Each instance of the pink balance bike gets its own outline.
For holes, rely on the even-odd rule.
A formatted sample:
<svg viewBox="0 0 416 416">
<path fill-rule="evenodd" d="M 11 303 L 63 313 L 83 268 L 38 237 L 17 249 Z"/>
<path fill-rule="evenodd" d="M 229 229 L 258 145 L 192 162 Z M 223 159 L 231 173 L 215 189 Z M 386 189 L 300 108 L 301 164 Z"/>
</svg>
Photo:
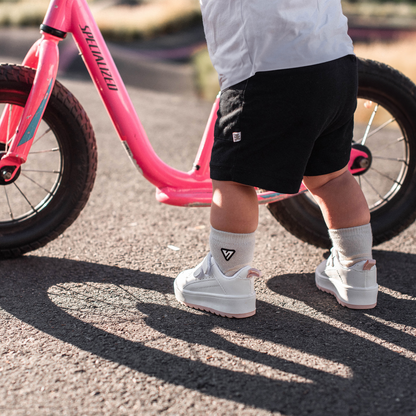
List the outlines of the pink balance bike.
<svg viewBox="0 0 416 416">
<path fill-rule="evenodd" d="M 30 49 L 21 66 L 6 64 L 0 66 L 0 206 L 0 258 L 15 257 L 43 246 L 63 232 L 77 217 L 85 205 L 92 189 L 96 173 L 97 155 L 94 133 L 87 115 L 77 100 L 56 78 L 59 62 L 58 43 L 71 32 L 124 147 L 139 172 L 156 187 L 156 199 L 161 202 L 181 206 L 210 206 L 212 192 L 208 171 L 218 99 L 214 104 L 196 157 L 190 172 L 182 172 L 167 165 L 156 155 L 149 142 L 106 45 L 85 0 L 52 0 L 41 28 L 42 37 Z M 416 218 L 416 86 L 398 71 L 374 61 L 359 60 L 359 99 L 349 167 L 364 191 L 371 211 L 375 245 L 381 243 L 395 236 L 409 226 Z M 318 207 L 303 186 L 296 196 L 258 190 L 259 203 L 266 204 L 274 217 L 290 232 L 302 240 L 320 247 L 330 247 L 327 230 Z"/>
</svg>

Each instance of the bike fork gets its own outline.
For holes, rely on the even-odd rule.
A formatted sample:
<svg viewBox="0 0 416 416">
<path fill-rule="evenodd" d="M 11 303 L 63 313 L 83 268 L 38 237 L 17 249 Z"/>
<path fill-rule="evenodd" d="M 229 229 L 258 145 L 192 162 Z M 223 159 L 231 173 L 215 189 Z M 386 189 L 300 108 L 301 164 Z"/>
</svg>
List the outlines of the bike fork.
<svg viewBox="0 0 416 416">
<path fill-rule="evenodd" d="M 0 120 L 0 143 L 4 145 L 4 150 L 0 152 L 0 182 L 9 183 L 13 181 L 18 175 L 21 164 L 25 163 L 29 152 L 55 83 L 59 62 L 58 42 L 63 39 L 42 32 L 42 38 L 35 43 L 29 51 L 22 64 L 36 69 L 36 73 L 33 84 L 28 99 L 24 108 L 19 107 L 12 104 L 6 105 Z"/>
</svg>

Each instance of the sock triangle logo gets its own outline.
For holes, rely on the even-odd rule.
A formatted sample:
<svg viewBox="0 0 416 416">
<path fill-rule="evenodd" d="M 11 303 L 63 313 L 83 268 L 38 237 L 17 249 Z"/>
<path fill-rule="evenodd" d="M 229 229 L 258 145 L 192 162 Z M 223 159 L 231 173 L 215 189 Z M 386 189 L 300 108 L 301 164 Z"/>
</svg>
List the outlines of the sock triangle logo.
<svg viewBox="0 0 416 416">
<path fill-rule="evenodd" d="M 235 252 L 235 250 L 225 249 L 226 248 L 221 248 L 221 251 L 226 261 L 229 261 L 231 259 Z"/>
</svg>

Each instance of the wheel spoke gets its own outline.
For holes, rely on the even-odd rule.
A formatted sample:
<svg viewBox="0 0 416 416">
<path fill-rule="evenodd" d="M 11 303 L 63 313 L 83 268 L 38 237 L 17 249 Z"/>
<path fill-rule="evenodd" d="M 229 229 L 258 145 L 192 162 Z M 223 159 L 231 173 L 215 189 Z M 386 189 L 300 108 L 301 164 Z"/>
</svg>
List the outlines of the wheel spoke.
<svg viewBox="0 0 416 416">
<path fill-rule="evenodd" d="M 30 153 L 31 155 L 36 154 L 46 153 L 57 152 L 61 150 L 58 148 L 53 148 L 51 149 L 46 150 L 32 151 Z"/>
<path fill-rule="evenodd" d="M 49 190 L 45 188 L 34 180 L 28 176 L 22 173 L 22 177 L 23 176 L 36 185 L 40 188 L 44 190 L 47 194 L 52 195 L 52 194 Z"/>
<path fill-rule="evenodd" d="M 36 208 L 34 207 L 26 196 L 16 183 L 15 181 L 13 185 L 17 188 L 17 189 L 29 205 L 32 208 L 33 212 L 37 212 Z"/>
<path fill-rule="evenodd" d="M 401 183 L 396 180 L 392 178 L 386 174 L 383 173 L 377 169 L 373 167 L 371 167 L 371 170 L 374 171 L 385 178 L 398 185 L 401 186 Z"/>
<path fill-rule="evenodd" d="M 27 173 L 29 172 L 44 173 L 61 174 L 61 172 L 57 170 L 44 170 L 30 169 L 26 169 L 21 171 L 23 174 L 23 172 Z"/>
<path fill-rule="evenodd" d="M 377 128 L 367 135 L 366 139 L 367 139 L 375 134 L 396 120 L 395 118 L 391 118 L 391 119 L 387 121 L 381 125 Z M 363 142 L 362 144 L 364 144 Z"/>
<path fill-rule="evenodd" d="M 386 201 L 386 199 L 381 195 L 380 194 L 377 190 L 370 182 L 365 176 L 363 176 L 363 180 L 369 185 L 378 196 L 381 200 Z"/>
<path fill-rule="evenodd" d="M 379 151 L 387 149 L 387 148 L 397 144 L 404 141 L 405 140 L 404 136 L 399 137 L 401 138 L 396 139 L 393 141 L 380 148 L 376 149 Z"/>
<path fill-rule="evenodd" d="M 41 135 L 33 142 L 32 146 L 39 141 L 44 137 L 50 132 L 51 132 L 51 128 L 49 128 Z"/>
<path fill-rule="evenodd" d="M 362 145 L 365 145 L 365 143 L 368 137 L 373 121 L 378 109 L 379 105 L 377 103 L 370 117 L 366 130 L 362 139 L 361 142 Z"/>
<path fill-rule="evenodd" d="M 406 159 L 402 158 L 392 158 L 381 156 L 374 156 L 373 154 L 373 159 L 388 160 L 403 163 L 407 165 L 407 163 Z"/>
<path fill-rule="evenodd" d="M 7 189 L 8 188 L 4 187 L 5 196 L 6 196 L 7 203 L 9 210 L 10 217 L 13 221 L 14 219 L 14 218 L 12 210 L 9 199 L 7 191 Z"/>
</svg>

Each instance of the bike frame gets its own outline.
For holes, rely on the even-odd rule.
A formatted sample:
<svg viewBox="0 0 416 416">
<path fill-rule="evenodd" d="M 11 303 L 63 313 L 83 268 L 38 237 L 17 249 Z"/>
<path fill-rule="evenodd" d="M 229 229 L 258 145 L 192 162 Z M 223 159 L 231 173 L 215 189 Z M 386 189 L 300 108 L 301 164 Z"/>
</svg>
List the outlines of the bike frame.
<svg viewBox="0 0 416 416">
<path fill-rule="evenodd" d="M 179 171 L 165 164 L 155 153 L 129 97 L 128 93 L 99 29 L 85 0 L 52 0 L 41 28 L 42 37 L 34 44 L 25 57 L 23 64 L 36 69 L 36 73 L 33 86 L 24 109 L 6 106 L 0 121 L 0 142 L 7 144 L 7 152 L 0 161 L 0 175 L 4 181 L 11 181 L 17 173 L 20 165 L 26 161 L 39 124 L 46 107 L 55 82 L 59 63 L 58 43 L 65 38 L 68 32 L 72 34 L 91 77 L 106 108 L 121 141 L 134 164 L 142 175 L 157 188 L 156 197 L 158 201 L 176 206 L 209 206 L 212 198 L 212 185 L 209 176 L 209 162 L 213 140 L 214 127 L 219 103 L 218 96 L 213 106 L 192 169 L 188 172 Z M 270 203 L 293 196 L 265 191 L 258 194 L 259 203 Z M 352 171 L 353 161 L 358 157 L 368 157 L 365 153 L 353 148 L 350 166 Z M 300 192 L 307 190 L 302 183 Z M 359 172 L 362 168 L 356 167 L 354 172 Z"/>
</svg>

